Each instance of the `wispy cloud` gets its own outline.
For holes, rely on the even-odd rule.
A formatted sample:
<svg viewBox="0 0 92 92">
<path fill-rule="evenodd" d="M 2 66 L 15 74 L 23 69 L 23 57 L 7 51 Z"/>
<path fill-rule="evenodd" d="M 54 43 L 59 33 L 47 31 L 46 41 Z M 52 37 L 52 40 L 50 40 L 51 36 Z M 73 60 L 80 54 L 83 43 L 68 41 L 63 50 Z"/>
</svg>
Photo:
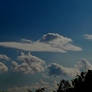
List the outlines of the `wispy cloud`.
<svg viewBox="0 0 92 92">
<path fill-rule="evenodd" d="M 32 41 L 27 39 L 21 39 L 20 41 L 24 43 L 32 43 Z"/>
<path fill-rule="evenodd" d="M 68 38 L 56 33 L 48 33 L 44 35 L 43 35 L 41 39 L 37 39 L 39 40 L 32 42 L 34 41 L 24 39 L 23 38 L 21 42 L 0 42 L 0 46 L 11 48 L 19 49 L 29 51 L 39 51 L 54 52 L 60 52 L 64 53 L 68 51 L 80 51 L 83 49 L 75 45 L 73 45 L 72 41 L 73 43 L 72 39 Z"/>
<path fill-rule="evenodd" d="M 85 33 L 84 38 L 88 40 L 92 40 L 92 34 L 86 34 Z"/>
</svg>

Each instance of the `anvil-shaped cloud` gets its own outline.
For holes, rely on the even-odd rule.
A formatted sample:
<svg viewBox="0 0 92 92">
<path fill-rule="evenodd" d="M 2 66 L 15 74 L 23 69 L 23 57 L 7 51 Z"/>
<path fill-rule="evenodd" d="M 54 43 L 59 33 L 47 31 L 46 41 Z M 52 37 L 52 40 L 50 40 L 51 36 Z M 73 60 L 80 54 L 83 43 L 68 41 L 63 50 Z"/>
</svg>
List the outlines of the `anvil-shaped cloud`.
<svg viewBox="0 0 92 92">
<path fill-rule="evenodd" d="M 24 39 L 23 38 L 21 42 L 13 42 L 15 41 L 11 42 L 0 42 L 0 46 L 5 47 L 19 49 L 29 51 L 42 51 L 46 52 L 44 51 L 49 52 L 60 52 L 64 53 L 68 51 L 80 51 L 83 49 L 77 46 L 72 44 L 72 39 L 68 38 L 56 33 L 48 33 L 44 35 L 43 35 L 41 39 L 38 40 L 33 42 L 34 41 Z"/>
</svg>

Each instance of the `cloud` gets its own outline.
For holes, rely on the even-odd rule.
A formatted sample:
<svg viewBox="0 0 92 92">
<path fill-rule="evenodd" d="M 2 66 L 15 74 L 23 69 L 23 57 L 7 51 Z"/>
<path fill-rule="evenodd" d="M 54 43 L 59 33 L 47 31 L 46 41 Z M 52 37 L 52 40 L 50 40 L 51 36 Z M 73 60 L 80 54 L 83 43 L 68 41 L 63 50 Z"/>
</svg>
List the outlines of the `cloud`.
<svg viewBox="0 0 92 92">
<path fill-rule="evenodd" d="M 0 60 L 2 60 L 9 61 L 11 59 L 6 55 L 4 55 L 0 54 Z"/>
<path fill-rule="evenodd" d="M 31 88 L 28 86 L 24 86 L 26 87 L 17 87 L 9 88 L 8 87 L 7 92 L 29 92 L 26 90 Z"/>
<path fill-rule="evenodd" d="M 72 42 L 72 39 L 68 38 L 56 33 L 48 33 L 44 35 L 43 35 L 41 39 L 37 39 L 39 40 L 32 42 L 34 41 L 23 39 L 22 38 L 22 42 L 0 42 L 0 46 L 11 48 L 19 49 L 29 51 L 39 51 L 54 52 L 60 52 L 64 53 L 68 51 L 80 51 L 83 49 L 77 46 L 72 44 L 73 40 Z"/>
<path fill-rule="evenodd" d="M 86 34 L 85 33 L 84 38 L 88 40 L 92 40 L 92 34 Z"/>
<path fill-rule="evenodd" d="M 73 77 L 81 73 L 80 72 L 78 69 L 74 68 L 68 68 L 58 64 L 54 63 L 53 63 L 49 65 L 48 64 L 48 68 L 49 72 L 48 71 L 49 75 L 59 76 L 66 77 Z"/>
<path fill-rule="evenodd" d="M 41 39 L 39 40 L 42 42 L 46 42 L 47 43 L 53 41 L 57 39 L 59 39 L 63 42 L 64 40 L 64 44 L 66 42 L 71 42 L 72 40 L 66 37 L 64 37 L 56 33 L 48 33 L 44 35 L 43 35 Z"/>
<path fill-rule="evenodd" d="M 1 61 L 9 61 L 11 59 L 7 56 L 8 55 L 0 54 L 0 74 L 2 72 L 7 72 L 8 70 L 8 66 L 6 65 L 2 62 Z"/>
<path fill-rule="evenodd" d="M 7 91 L 10 92 L 28 92 L 28 90 L 33 90 L 31 91 L 42 88 L 46 88 L 45 91 L 46 92 L 51 92 L 52 90 L 56 90 L 58 88 L 57 83 L 57 81 L 52 81 L 52 83 L 42 80 L 41 80 L 37 81 L 37 82 L 30 85 L 20 86 L 15 87 L 11 88 L 8 88 Z"/>
<path fill-rule="evenodd" d="M 32 41 L 27 39 L 21 39 L 21 42 L 26 43 L 32 43 Z"/>
<path fill-rule="evenodd" d="M 78 70 L 79 68 L 79 71 L 84 72 L 89 71 L 87 70 L 92 70 L 92 65 L 88 60 L 84 59 L 82 59 L 82 60 L 78 62 L 75 66 Z"/>
<path fill-rule="evenodd" d="M 75 77 L 75 76 L 80 74 L 82 72 L 87 72 L 88 70 L 92 70 L 92 64 L 91 64 L 85 59 L 83 59 L 80 61 L 72 68 L 65 67 L 61 65 L 54 63 L 53 63 L 49 65 L 48 64 L 47 70 L 48 68 L 48 74 L 51 75 L 56 76 L 69 77 Z"/>
<path fill-rule="evenodd" d="M 58 82 L 54 80 L 52 81 L 45 81 L 41 79 L 42 80 L 40 80 L 32 85 L 31 86 L 30 88 L 33 89 L 46 88 L 45 91 L 48 92 L 52 92 L 52 90 L 54 90 L 59 87 L 57 85 Z"/>
<path fill-rule="evenodd" d="M 0 62 L 0 72 L 7 72 L 8 70 L 8 68 L 4 63 Z"/>
<path fill-rule="evenodd" d="M 45 66 L 45 62 L 41 59 L 37 57 L 30 54 L 30 53 L 27 55 L 22 52 L 20 56 L 18 56 L 18 61 L 22 63 L 20 64 L 19 64 L 15 61 L 12 62 L 13 68 L 14 71 L 18 72 L 22 72 L 26 74 L 33 74 L 39 72 L 43 72 L 45 67 L 44 64 Z"/>
</svg>

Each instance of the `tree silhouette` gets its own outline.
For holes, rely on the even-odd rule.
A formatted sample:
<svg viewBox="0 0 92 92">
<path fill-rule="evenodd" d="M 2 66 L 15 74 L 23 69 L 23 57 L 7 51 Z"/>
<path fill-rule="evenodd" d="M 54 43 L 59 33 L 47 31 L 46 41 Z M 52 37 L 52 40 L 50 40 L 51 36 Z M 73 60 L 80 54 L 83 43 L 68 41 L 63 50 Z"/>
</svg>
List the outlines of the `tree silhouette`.
<svg viewBox="0 0 92 92">
<path fill-rule="evenodd" d="M 39 88 L 41 89 L 37 89 L 36 92 L 44 92 L 45 90 L 45 88 Z"/>
<path fill-rule="evenodd" d="M 82 72 L 79 76 L 78 74 L 76 78 L 72 80 L 72 86 L 68 84 L 70 83 L 68 81 L 66 82 L 61 83 L 60 81 L 60 85 L 57 91 L 55 92 L 83 92 L 87 90 L 91 90 L 90 91 L 91 92 L 92 90 L 92 84 L 91 86 L 92 82 L 92 70 L 88 70 L 88 72 L 86 73 Z M 62 86 L 65 85 L 65 87 Z M 68 82 L 68 83 L 67 84 L 67 82 Z M 66 87 L 66 85 L 67 85 L 67 86 Z M 87 91 L 87 92 L 88 92 L 88 91 Z"/>
<path fill-rule="evenodd" d="M 63 79 L 60 83 L 60 84 L 57 85 L 59 86 L 57 92 L 64 92 L 69 88 L 71 87 L 70 83 L 68 81 L 64 80 Z"/>
<path fill-rule="evenodd" d="M 51 92 L 85 92 L 85 91 L 88 92 L 92 92 L 92 70 L 88 70 L 88 72 L 83 72 L 79 75 L 77 75 L 75 79 L 71 80 L 71 85 L 69 81 L 65 80 L 61 80 L 59 84 L 58 85 L 58 89 L 55 91 L 55 90 Z M 34 92 L 45 92 L 45 88 L 39 88 L 41 89 L 38 89 Z M 28 90 L 28 92 L 33 92 L 30 90 Z"/>
<path fill-rule="evenodd" d="M 29 89 L 27 89 L 28 92 L 33 92 Z"/>
</svg>

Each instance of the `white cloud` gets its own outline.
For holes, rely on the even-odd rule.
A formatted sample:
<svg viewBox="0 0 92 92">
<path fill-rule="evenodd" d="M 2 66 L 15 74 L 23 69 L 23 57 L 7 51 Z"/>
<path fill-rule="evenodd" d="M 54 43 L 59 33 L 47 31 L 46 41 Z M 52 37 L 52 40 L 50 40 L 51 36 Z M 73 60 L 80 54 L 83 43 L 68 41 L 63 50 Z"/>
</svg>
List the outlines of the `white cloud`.
<svg viewBox="0 0 92 92">
<path fill-rule="evenodd" d="M 8 68 L 4 63 L 0 62 L 0 72 L 7 72 L 8 70 Z"/>
<path fill-rule="evenodd" d="M 92 64 L 91 64 L 85 59 L 83 59 L 80 61 L 72 68 L 65 67 L 61 65 L 54 63 L 53 63 L 49 65 L 48 66 L 47 70 L 48 68 L 48 74 L 51 75 L 57 76 L 70 77 L 75 77 L 75 76 L 80 74 L 82 72 L 87 72 L 88 70 L 92 70 Z"/>
<path fill-rule="evenodd" d="M 92 40 L 92 34 L 86 34 L 85 33 L 84 38 L 88 40 Z"/>
<path fill-rule="evenodd" d="M 48 66 L 49 73 L 48 71 L 49 75 L 59 76 L 66 77 L 73 77 L 81 73 L 80 72 L 77 68 L 68 68 L 58 64 L 54 63 L 53 63 Z"/>
<path fill-rule="evenodd" d="M 41 39 L 39 40 L 42 42 L 46 42 L 47 43 L 55 40 L 59 40 L 63 43 L 72 42 L 72 40 L 71 39 L 58 34 L 59 33 L 48 33 L 44 35 L 43 35 Z"/>
<path fill-rule="evenodd" d="M 0 60 L 4 60 L 9 61 L 11 59 L 6 55 L 0 54 Z"/>
<path fill-rule="evenodd" d="M 66 77 L 64 78 L 70 77 L 74 77 L 79 74 L 83 71 L 84 72 L 88 70 L 92 70 L 92 65 L 85 59 L 83 59 L 75 65 L 73 66 L 75 67 L 65 67 L 61 65 L 54 63 L 52 63 L 48 65 L 47 65 L 44 63 L 46 62 L 41 59 L 37 57 L 32 55 L 33 54 L 27 53 L 29 54 L 25 54 L 22 52 L 20 56 L 17 57 L 18 62 L 14 61 L 12 61 L 12 67 L 15 72 L 23 72 L 25 74 L 33 74 L 39 72 L 44 72 L 45 70 L 45 73 L 48 69 L 48 74 L 50 75 L 59 76 L 63 76 L 63 78 Z M 19 62 L 21 63 L 18 63 Z"/>
<path fill-rule="evenodd" d="M 82 59 L 82 60 L 78 62 L 75 66 L 78 70 L 79 68 L 79 71 L 84 72 L 89 71 L 87 70 L 92 70 L 92 65 L 88 60 L 84 59 Z"/>
<path fill-rule="evenodd" d="M 40 40 L 38 40 L 33 42 L 30 40 L 25 40 L 24 38 L 22 42 L 0 42 L 0 46 L 11 48 L 19 49 L 23 50 L 32 51 L 39 51 L 54 52 L 60 52 L 64 53 L 68 51 L 80 51 L 83 49 L 77 46 L 72 44 L 72 39 L 65 37 L 56 33 L 48 33 L 44 35 L 43 36 Z"/>
<path fill-rule="evenodd" d="M 0 72 L 7 72 L 8 70 L 8 66 L 6 65 L 2 62 L 1 61 L 9 61 L 10 59 L 7 55 L 1 54 L 0 53 Z"/>
<path fill-rule="evenodd" d="M 32 43 L 32 41 L 27 39 L 21 39 L 21 42 L 26 43 Z"/>
<path fill-rule="evenodd" d="M 37 72 L 43 72 L 45 67 L 44 64 L 45 66 L 45 62 L 39 58 L 35 56 L 33 56 L 29 53 L 30 54 L 26 55 L 23 53 L 19 56 L 18 57 L 18 61 L 22 62 L 21 63 L 21 64 L 16 63 L 18 62 L 13 61 L 12 63 L 14 71 L 26 73 L 24 74 L 33 74 Z"/>
</svg>

